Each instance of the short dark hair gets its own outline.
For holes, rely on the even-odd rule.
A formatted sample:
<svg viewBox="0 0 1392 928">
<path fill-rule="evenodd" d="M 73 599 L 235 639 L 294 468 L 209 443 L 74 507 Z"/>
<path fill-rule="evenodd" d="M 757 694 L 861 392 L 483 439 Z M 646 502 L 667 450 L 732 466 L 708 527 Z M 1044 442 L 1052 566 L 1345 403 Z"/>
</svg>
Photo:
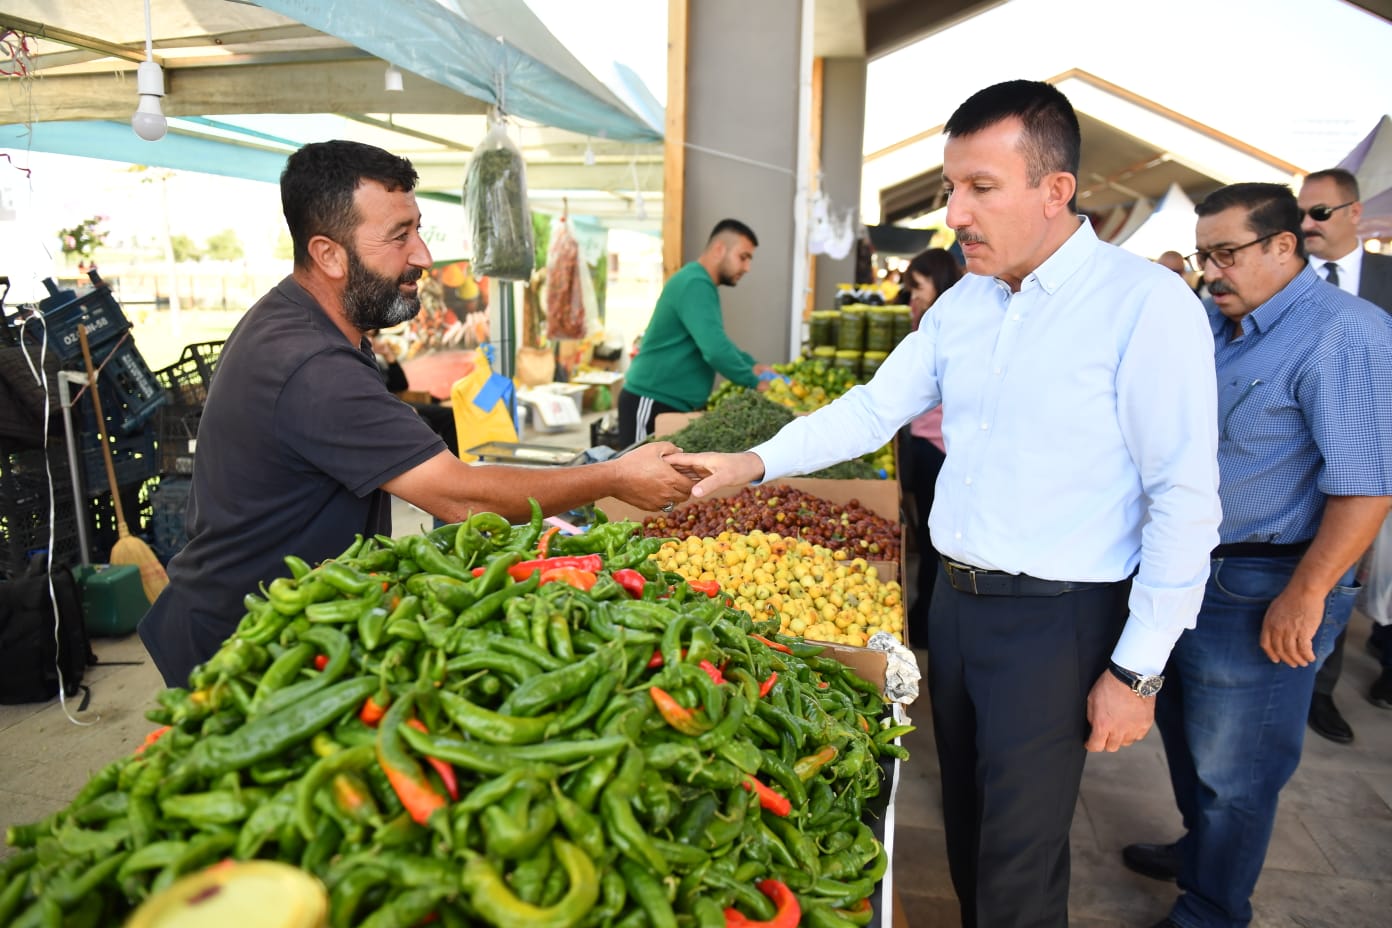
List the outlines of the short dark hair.
<svg viewBox="0 0 1392 928">
<path fill-rule="evenodd" d="M 939 296 L 961 279 L 962 271 L 950 252 L 941 248 L 930 248 L 916 255 L 909 263 L 903 276 L 907 283 L 904 290 L 913 284 L 912 274 L 916 274 L 932 282 Z"/>
<path fill-rule="evenodd" d="M 355 210 L 354 194 L 361 181 L 368 180 L 378 182 L 391 191 L 412 191 L 419 178 L 410 161 L 371 145 L 344 140 L 307 144 L 290 156 L 280 178 L 282 208 L 292 240 L 295 267 L 307 267 L 309 263 L 308 242 L 318 234 L 347 246 L 360 219 Z"/>
<path fill-rule="evenodd" d="M 747 224 L 732 218 L 726 218 L 718 222 L 710 234 L 707 241 L 707 246 L 724 232 L 733 232 L 749 240 L 756 247 L 760 244 L 754 232 Z"/>
<path fill-rule="evenodd" d="M 1324 180 L 1330 180 L 1334 182 L 1342 197 L 1351 200 L 1356 200 L 1360 199 L 1359 185 L 1355 176 L 1347 170 L 1342 168 L 1332 168 L 1314 172 L 1306 176 L 1305 182 Z"/>
<path fill-rule="evenodd" d="M 958 107 L 946 123 L 945 130 L 949 136 L 972 135 L 1012 117 L 1020 118 L 1024 128 L 1021 151 L 1026 161 L 1029 184 L 1037 187 L 1047 173 L 1062 172 L 1078 177 L 1081 147 L 1081 130 L 1071 103 L 1057 88 L 1046 82 L 1013 80 L 991 86 L 974 94 Z M 1076 194 L 1068 207 L 1076 213 Z"/>
<path fill-rule="evenodd" d="M 1194 207 L 1199 218 L 1214 215 L 1238 206 L 1247 211 L 1246 225 L 1258 237 L 1289 231 L 1295 239 L 1297 256 L 1303 261 L 1306 256 L 1301 225 L 1302 215 L 1295 196 L 1287 184 L 1245 182 L 1225 186 L 1211 193 Z"/>
</svg>

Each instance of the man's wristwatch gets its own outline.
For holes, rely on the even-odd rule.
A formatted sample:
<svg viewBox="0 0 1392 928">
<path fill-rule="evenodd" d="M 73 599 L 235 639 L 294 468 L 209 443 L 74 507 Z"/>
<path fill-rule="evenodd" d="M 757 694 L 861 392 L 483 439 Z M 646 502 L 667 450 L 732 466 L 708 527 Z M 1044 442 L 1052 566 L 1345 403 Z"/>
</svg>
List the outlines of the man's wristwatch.
<svg viewBox="0 0 1392 928">
<path fill-rule="evenodd" d="M 1164 675 L 1142 675 L 1124 668 L 1115 663 L 1109 661 L 1108 668 L 1115 677 L 1125 684 L 1137 695 L 1144 698 L 1154 697 L 1160 690 L 1164 682 Z"/>
</svg>

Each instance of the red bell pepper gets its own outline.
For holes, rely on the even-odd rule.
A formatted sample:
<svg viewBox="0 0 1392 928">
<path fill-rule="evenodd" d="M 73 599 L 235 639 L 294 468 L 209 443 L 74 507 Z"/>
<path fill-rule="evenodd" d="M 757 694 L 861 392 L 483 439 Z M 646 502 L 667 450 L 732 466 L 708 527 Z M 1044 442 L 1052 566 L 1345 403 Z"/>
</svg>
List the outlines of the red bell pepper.
<svg viewBox="0 0 1392 928">
<path fill-rule="evenodd" d="M 644 589 L 647 581 L 639 572 L 631 568 L 625 568 L 611 572 L 613 579 L 617 582 L 631 595 L 635 598 L 641 598 Z"/>
<path fill-rule="evenodd" d="M 697 718 L 693 711 L 682 706 L 669 694 L 658 686 L 651 686 L 648 691 L 663 719 L 673 728 L 683 733 L 694 737 L 705 733 L 710 729 L 709 725 Z"/>
<path fill-rule="evenodd" d="M 451 764 L 439 758 L 427 756 L 425 759 L 440 777 L 451 799 L 456 801 L 460 798 L 456 775 Z M 406 724 L 412 728 L 423 733 L 428 733 L 427 727 L 418 718 L 410 718 Z"/>
<path fill-rule="evenodd" d="M 775 915 L 771 920 L 759 921 L 749 918 L 734 908 L 724 909 L 726 928 L 797 928 L 801 918 L 801 908 L 796 896 L 786 884 L 776 879 L 766 879 L 757 884 L 760 891 L 774 902 L 776 909 Z"/>
</svg>

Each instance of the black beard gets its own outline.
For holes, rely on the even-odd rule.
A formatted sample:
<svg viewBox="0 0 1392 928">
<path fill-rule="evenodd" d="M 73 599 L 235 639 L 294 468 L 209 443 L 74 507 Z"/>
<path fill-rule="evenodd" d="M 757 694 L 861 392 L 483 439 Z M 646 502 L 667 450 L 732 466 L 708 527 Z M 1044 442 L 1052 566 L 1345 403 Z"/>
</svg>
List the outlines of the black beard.
<svg viewBox="0 0 1392 928">
<path fill-rule="evenodd" d="M 402 295 L 399 288 L 402 284 L 416 282 L 423 273 L 420 268 L 410 268 L 398 279 L 387 278 L 375 273 L 360 260 L 354 250 L 348 249 L 348 277 L 342 300 L 344 313 L 348 322 L 360 330 L 390 328 L 415 317 L 420 309 L 419 297 Z"/>
</svg>

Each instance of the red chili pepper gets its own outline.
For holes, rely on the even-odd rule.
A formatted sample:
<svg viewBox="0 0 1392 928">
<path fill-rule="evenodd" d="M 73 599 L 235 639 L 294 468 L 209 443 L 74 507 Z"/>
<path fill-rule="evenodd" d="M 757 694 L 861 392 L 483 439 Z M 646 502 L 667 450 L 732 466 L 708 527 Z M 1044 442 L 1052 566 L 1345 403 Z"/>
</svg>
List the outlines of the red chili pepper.
<svg viewBox="0 0 1392 928">
<path fill-rule="evenodd" d="M 791 813 L 791 801 L 771 788 L 765 785 L 753 777 L 746 776 L 742 784 L 743 788 L 747 791 L 753 790 L 758 796 L 762 808 L 784 818 Z"/>
<path fill-rule="evenodd" d="M 559 527 L 553 526 L 546 529 L 539 538 L 537 548 L 538 558 L 546 558 L 548 554 L 550 542 L 555 535 L 559 533 Z"/>
<path fill-rule="evenodd" d="M 818 681 L 817 686 L 818 689 L 828 689 L 830 685 L 826 680 Z"/>
<path fill-rule="evenodd" d="M 696 717 L 693 711 L 682 706 L 669 694 L 658 686 L 651 686 L 648 691 L 663 719 L 673 728 L 683 733 L 694 737 L 703 734 L 709 730 L 710 726 Z"/>
<path fill-rule="evenodd" d="M 385 592 L 390 588 L 390 582 L 383 580 L 382 583 L 382 591 Z"/>
<path fill-rule="evenodd" d="M 375 749 L 378 763 L 405 810 L 418 825 L 426 825 L 434 813 L 448 805 L 447 801 L 424 774 L 416 758 L 406 750 L 398 729 L 411 709 L 412 694 L 407 693 L 394 701 L 378 728 Z"/>
<path fill-rule="evenodd" d="M 544 572 L 553 568 L 570 567 L 597 574 L 603 567 L 602 557 L 597 554 L 576 556 L 564 556 L 526 561 L 513 565 L 508 570 L 509 575 L 518 582 L 526 581 L 537 570 Z M 475 576 L 481 576 L 486 568 L 482 567 L 474 567 L 471 572 Z"/>
<path fill-rule="evenodd" d="M 376 695 L 367 697 L 359 713 L 360 720 L 370 727 L 377 727 L 387 710 L 389 703 L 384 704 L 376 701 Z"/>
<path fill-rule="evenodd" d="M 323 671 L 328 664 L 329 660 L 328 655 L 320 653 L 316 655 L 313 660 L 313 665 L 316 671 Z"/>
<path fill-rule="evenodd" d="M 721 670 L 707 660 L 701 660 L 698 665 L 711 678 L 714 683 L 718 685 L 726 682 Z"/>
<path fill-rule="evenodd" d="M 141 745 L 137 747 L 133 753 L 137 756 L 141 754 L 167 732 L 169 731 L 171 726 L 166 725 L 155 729 L 147 735 Z"/>
<path fill-rule="evenodd" d="M 639 572 L 631 568 L 625 568 L 612 572 L 613 579 L 635 598 L 641 597 L 647 581 Z"/>
<path fill-rule="evenodd" d="M 456 775 L 451 764 L 439 758 L 427 756 L 425 759 L 440 777 L 451 800 L 458 801 L 459 793 Z M 407 725 L 423 733 L 428 733 L 427 727 L 417 717 L 407 720 Z"/>
<path fill-rule="evenodd" d="M 550 568 L 542 573 L 540 579 L 540 585 L 544 585 L 557 582 L 564 583 L 581 590 L 588 591 L 594 586 L 597 580 L 597 575 L 590 571 L 568 566 Z"/>
<path fill-rule="evenodd" d="M 720 589 L 718 582 L 713 580 L 708 581 L 696 580 L 687 580 L 688 587 L 694 591 L 702 593 L 709 597 L 713 598 L 719 595 Z"/>
<path fill-rule="evenodd" d="M 797 928 L 801 918 L 801 910 L 796 896 L 786 884 L 776 879 L 766 879 L 757 884 L 760 891 L 774 902 L 777 912 L 772 919 L 765 921 L 757 921 L 749 918 L 734 908 L 725 908 L 726 928 Z"/>
<path fill-rule="evenodd" d="M 767 696 L 777 682 L 778 675 L 775 671 L 770 673 L 769 677 L 760 683 L 759 692 L 759 697 L 762 698 Z"/>
<path fill-rule="evenodd" d="M 790 648 L 783 644 L 769 639 L 762 635 L 752 633 L 749 637 L 759 641 L 771 648 L 778 651 L 789 654 L 793 653 Z"/>
<path fill-rule="evenodd" d="M 827 744 L 814 753 L 800 758 L 794 763 L 794 772 L 801 781 L 809 781 L 826 765 L 838 756 L 838 749 L 833 745 Z"/>
</svg>

